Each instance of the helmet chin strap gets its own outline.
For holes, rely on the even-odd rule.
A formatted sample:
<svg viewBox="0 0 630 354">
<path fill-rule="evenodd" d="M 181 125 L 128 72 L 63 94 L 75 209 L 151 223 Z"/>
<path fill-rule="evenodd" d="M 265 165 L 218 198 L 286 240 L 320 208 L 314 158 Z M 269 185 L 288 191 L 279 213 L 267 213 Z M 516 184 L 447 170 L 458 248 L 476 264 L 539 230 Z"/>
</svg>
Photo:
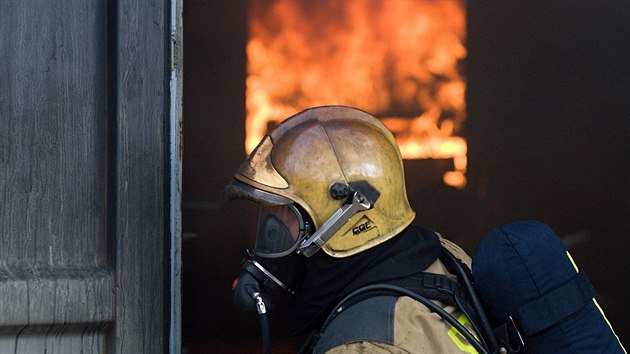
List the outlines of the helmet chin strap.
<svg viewBox="0 0 630 354">
<path fill-rule="evenodd" d="M 339 209 L 314 233 L 299 244 L 297 251 L 307 257 L 311 257 L 315 253 L 320 250 L 327 241 L 358 212 L 371 209 L 379 195 L 377 193 L 373 201 L 368 198 L 362 192 L 357 190 L 353 194 L 351 199 Z"/>
</svg>

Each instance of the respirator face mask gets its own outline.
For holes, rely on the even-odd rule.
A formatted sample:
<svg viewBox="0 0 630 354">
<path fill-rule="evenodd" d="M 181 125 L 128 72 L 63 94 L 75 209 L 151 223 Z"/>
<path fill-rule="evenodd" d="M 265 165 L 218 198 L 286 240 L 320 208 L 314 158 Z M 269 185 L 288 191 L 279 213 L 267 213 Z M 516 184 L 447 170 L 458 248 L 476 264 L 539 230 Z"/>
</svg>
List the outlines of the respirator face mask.
<svg viewBox="0 0 630 354">
<path fill-rule="evenodd" d="M 281 205 L 279 206 L 262 206 L 260 210 L 256 238 L 253 253 L 254 255 L 266 258 L 276 258 L 283 257 L 293 252 L 296 248 L 304 233 L 304 222 L 300 212 L 294 205 Z"/>
<path fill-rule="evenodd" d="M 234 306 L 239 310 L 246 312 L 259 311 L 255 294 L 261 295 L 268 291 L 285 293 L 290 295 L 294 293 L 295 286 L 299 283 L 306 263 L 306 258 L 296 252 L 299 244 L 311 231 L 310 224 L 294 204 L 263 206 L 260 209 L 255 241 L 253 249 L 247 251 L 248 255 L 241 263 L 244 270 L 233 286 L 233 298 Z M 269 296 L 262 296 L 268 308 L 271 304 Z"/>
</svg>

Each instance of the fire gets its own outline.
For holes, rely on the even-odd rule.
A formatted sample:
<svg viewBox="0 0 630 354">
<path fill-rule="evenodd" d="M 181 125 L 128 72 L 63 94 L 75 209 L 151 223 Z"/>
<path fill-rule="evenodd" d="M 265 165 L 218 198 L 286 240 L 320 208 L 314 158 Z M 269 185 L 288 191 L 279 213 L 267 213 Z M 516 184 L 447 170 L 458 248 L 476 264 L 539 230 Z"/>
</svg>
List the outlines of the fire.
<svg viewBox="0 0 630 354">
<path fill-rule="evenodd" d="M 360 108 L 379 117 L 395 135 L 404 159 L 453 159 L 454 170 L 444 174 L 444 183 L 462 189 L 466 185 L 467 147 L 465 138 L 454 135 L 460 131 L 465 120 L 465 94 L 466 86 L 461 67 L 466 54 L 465 41 L 465 11 L 463 0 L 426 1 L 410 0 L 384 1 L 375 0 L 351 1 L 329 0 L 308 1 L 286 0 L 252 0 L 250 4 L 249 35 L 247 46 L 248 68 L 246 100 L 246 152 L 251 152 L 270 126 L 303 109 L 318 105 L 341 104 Z"/>
</svg>

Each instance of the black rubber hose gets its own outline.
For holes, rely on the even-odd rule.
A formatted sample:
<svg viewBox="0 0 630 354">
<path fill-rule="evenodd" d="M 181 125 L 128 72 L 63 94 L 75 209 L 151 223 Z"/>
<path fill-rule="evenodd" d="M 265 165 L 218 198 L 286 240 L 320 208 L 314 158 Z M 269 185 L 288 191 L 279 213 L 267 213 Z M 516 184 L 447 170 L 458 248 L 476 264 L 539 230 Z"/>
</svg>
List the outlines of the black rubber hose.
<svg viewBox="0 0 630 354">
<path fill-rule="evenodd" d="M 261 294 L 261 293 L 256 291 L 251 294 L 251 296 L 255 303 L 256 303 L 257 311 L 260 317 L 261 333 L 263 348 L 263 354 L 271 354 L 271 341 L 270 328 L 268 319 L 266 306 Z"/>
<path fill-rule="evenodd" d="M 485 339 L 485 336 L 482 335 L 484 333 L 479 327 L 476 322 L 478 322 L 477 317 L 472 317 L 476 315 L 474 314 L 468 313 L 467 306 L 463 304 L 459 296 L 454 296 L 455 301 L 460 310 L 462 311 L 464 315 L 468 317 L 470 321 L 469 322 L 475 332 L 481 335 L 480 340 L 484 346 L 490 349 L 488 344 Z"/>
<path fill-rule="evenodd" d="M 474 286 L 470 281 L 469 277 L 465 273 L 465 271 L 457 258 L 450 252 L 443 252 L 452 262 L 455 266 L 459 279 L 463 282 L 471 301 L 474 310 L 477 314 L 478 319 L 481 323 L 482 329 L 484 333 L 483 338 L 486 338 L 492 342 L 488 343 L 490 351 L 496 351 L 499 347 L 493 330 L 488 320 L 480 300 L 474 288 Z"/>
<path fill-rule="evenodd" d="M 270 328 L 267 315 L 268 314 L 264 313 L 260 315 L 261 333 L 263 349 L 263 354 L 271 354 L 271 341 Z"/>
<path fill-rule="evenodd" d="M 426 306 L 445 320 L 452 326 L 458 330 L 480 354 L 489 354 L 488 350 L 460 323 L 450 314 L 442 308 L 428 299 L 402 287 L 386 284 L 377 284 L 373 285 L 369 285 L 354 291 L 342 299 L 327 318 L 322 328 L 322 333 L 339 311 L 337 310 L 343 308 L 343 304 L 348 300 L 360 294 L 372 291 L 389 291 L 393 293 L 408 296 Z"/>
</svg>

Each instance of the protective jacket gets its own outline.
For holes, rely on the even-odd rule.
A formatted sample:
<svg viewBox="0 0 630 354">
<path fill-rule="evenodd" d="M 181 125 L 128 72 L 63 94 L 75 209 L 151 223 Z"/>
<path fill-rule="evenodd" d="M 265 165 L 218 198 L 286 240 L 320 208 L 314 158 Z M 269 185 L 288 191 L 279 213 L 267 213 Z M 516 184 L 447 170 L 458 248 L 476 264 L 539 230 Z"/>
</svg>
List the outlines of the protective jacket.
<svg viewBox="0 0 630 354">
<path fill-rule="evenodd" d="M 362 299 L 344 308 L 321 331 L 313 349 L 313 353 L 476 353 L 474 349 L 460 333 L 437 314 L 421 303 L 406 296 L 377 295 Z M 338 279 L 327 284 L 305 281 L 301 303 L 292 305 L 310 326 L 321 326 L 321 315 L 334 309 L 334 302 L 344 295 L 362 286 L 379 283 L 399 284 L 409 289 L 431 286 L 426 282 L 433 275 L 445 275 L 451 279 L 455 278 L 438 258 L 442 246 L 469 266 L 471 259 L 462 249 L 432 231 L 416 226 L 411 226 L 402 233 L 386 243 L 368 251 L 366 255 L 330 269 L 341 269 L 330 274 L 327 280 Z M 470 323 L 457 307 L 437 300 L 435 302 L 471 331 Z M 313 286 L 318 286 L 322 296 L 338 290 L 339 296 L 333 296 L 327 301 L 313 296 Z M 321 312 L 315 311 L 318 305 Z"/>
</svg>

